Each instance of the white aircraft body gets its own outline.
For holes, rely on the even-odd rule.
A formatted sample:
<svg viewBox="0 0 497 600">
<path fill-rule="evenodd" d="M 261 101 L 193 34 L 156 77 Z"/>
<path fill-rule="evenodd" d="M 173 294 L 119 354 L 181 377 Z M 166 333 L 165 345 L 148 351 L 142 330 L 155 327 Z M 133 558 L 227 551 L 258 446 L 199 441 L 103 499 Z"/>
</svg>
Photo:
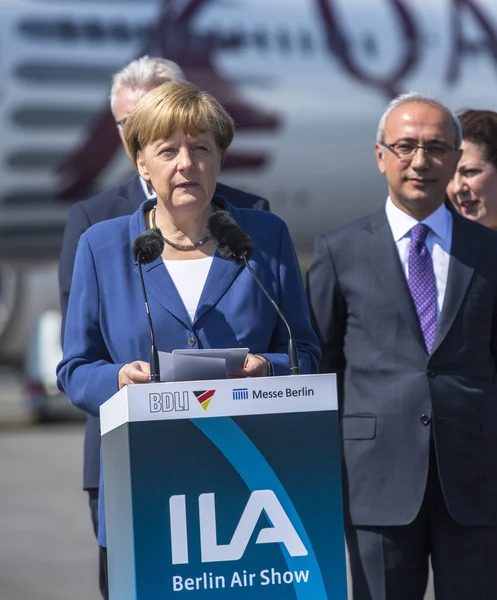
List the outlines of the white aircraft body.
<svg viewBox="0 0 497 600">
<path fill-rule="evenodd" d="M 239 127 L 220 181 L 268 197 L 273 210 L 287 221 L 299 253 L 309 257 L 315 235 L 377 209 L 387 194 L 384 180 L 377 170 L 373 150 L 377 124 L 387 102 L 397 93 L 413 90 L 434 96 L 455 110 L 469 107 L 497 109 L 497 2 L 487 0 L 0 0 L 0 360 L 17 360 L 23 356 L 28 336 L 40 313 L 58 307 L 56 268 L 63 230 L 70 202 L 122 183 L 131 175 L 131 167 L 121 148 L 107 107 L 110 76 L 132 59 L 145 54 L 173 59 L 182 66 L 188 79 L 208 89 L 230 109 Z"/>
</svg>

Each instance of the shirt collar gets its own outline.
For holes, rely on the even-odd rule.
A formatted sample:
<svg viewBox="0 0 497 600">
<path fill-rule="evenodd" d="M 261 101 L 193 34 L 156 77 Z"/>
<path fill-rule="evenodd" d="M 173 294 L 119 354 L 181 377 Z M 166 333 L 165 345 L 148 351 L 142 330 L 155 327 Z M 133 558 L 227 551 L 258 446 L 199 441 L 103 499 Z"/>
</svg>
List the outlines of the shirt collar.
<svg viewBox="0 0 497 600">
<path fill-rule="evenodd" d="M 152 194 L 151 194 L 148 192 L 147 185 L 144 179 L 140 176 L 140 183 L 146 198 L 147 199 L 151 199 L 156 198 L 156 193 L 154 190 Z"/>
<path fill-rule="evenodd" d="M 394 241 L 396 242 L 405 237 L 418 222 L 415 218 L 409 215 L 394 205 L 390 197 L 388 197 L 385 208 L 388 222 L 392 231 Z M 421 222 L 427 225 L 435 235 L 441 239 L 445 239 L 449 236 L 451 214 L 444 203 L 440 207 Z"/>
</svg>

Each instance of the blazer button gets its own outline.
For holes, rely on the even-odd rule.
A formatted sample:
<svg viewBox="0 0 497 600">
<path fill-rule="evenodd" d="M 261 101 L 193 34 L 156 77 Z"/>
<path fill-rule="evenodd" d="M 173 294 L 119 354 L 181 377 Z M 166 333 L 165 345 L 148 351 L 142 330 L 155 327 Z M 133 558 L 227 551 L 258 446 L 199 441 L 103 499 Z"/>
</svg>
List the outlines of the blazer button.
<svg viewBox="0 0 497 600">
<path fill-rule="evenodd" d="M 196 338 L 192 336 L 188 340 L 188 344 L 193 347 L 194 345 L 195 347 L 196 342 Z"/>
<path fill-rule="evenodd" d="M 434 378 L 438 375 L 437 374 L 433 369 L 428 369 L 427 372 L 428 377 L 433 378 Z"/>
<path fill-rule="evenodd" d="M 422 424 L 425 426 L 427 426 L 431 423 L 431 419 L 428 415 L 424 414 L 423 414 L 420 419 Z"/>
</svg>

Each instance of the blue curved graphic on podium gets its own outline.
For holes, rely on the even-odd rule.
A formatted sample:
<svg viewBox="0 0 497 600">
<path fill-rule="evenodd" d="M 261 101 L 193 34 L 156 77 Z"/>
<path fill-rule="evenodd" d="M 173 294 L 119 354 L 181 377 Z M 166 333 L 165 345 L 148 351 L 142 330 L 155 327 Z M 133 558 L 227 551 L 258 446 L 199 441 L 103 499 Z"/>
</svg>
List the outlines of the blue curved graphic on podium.
<svg viewBox="0 0 497 600">
<path fill-rule="evenodd" d="M 258 489 L 273 489 L 308 551 L 307 557 L 294 558 L 289 555 L 285 547 L 281 548 L 289 569 L 306 567 L 312 575 L 307 583 L 293 583 L 297 600 L 328 600 L 321 571 L 309 538 L 302 522 L 287 492 L 274 472 L 262 454 L 247 436 L 233 420 L 229 418 L 193 419 L 190 421 L 210 439 L 232 465 L 251 491 Z"/>
</svg>

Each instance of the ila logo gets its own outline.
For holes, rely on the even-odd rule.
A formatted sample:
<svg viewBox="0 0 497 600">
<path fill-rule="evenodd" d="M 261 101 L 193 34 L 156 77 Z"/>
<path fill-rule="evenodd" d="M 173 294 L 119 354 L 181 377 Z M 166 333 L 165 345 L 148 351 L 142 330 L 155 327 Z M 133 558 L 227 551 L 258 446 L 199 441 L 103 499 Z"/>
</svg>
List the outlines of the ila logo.
<svg viewBox="0 0 497 600">
<path fill-rule="evenodd" d="M 241 559 L 245 551 L 260 517 L 263 511 L 273 526 L 261 529 L 255 541 L 256 544 L 281 543 L 285 545 L 286 549 L 291 556 L 306 556 L 308 552 L 294 527 L 275 494 L 272 490 L 255 490 L 250 496 L 229 544 L 217 544 L 217 536 L 215 494 L 209 493 L 201 494 L 198 499 L 199 513 L 201 558 L 202 562 L 235 561 Z M 189 564 L 188 536 L 186 512 L 186 495 L 176 495 L 169 498 L 172 560 L 172 564 Z"/>
</svg>

